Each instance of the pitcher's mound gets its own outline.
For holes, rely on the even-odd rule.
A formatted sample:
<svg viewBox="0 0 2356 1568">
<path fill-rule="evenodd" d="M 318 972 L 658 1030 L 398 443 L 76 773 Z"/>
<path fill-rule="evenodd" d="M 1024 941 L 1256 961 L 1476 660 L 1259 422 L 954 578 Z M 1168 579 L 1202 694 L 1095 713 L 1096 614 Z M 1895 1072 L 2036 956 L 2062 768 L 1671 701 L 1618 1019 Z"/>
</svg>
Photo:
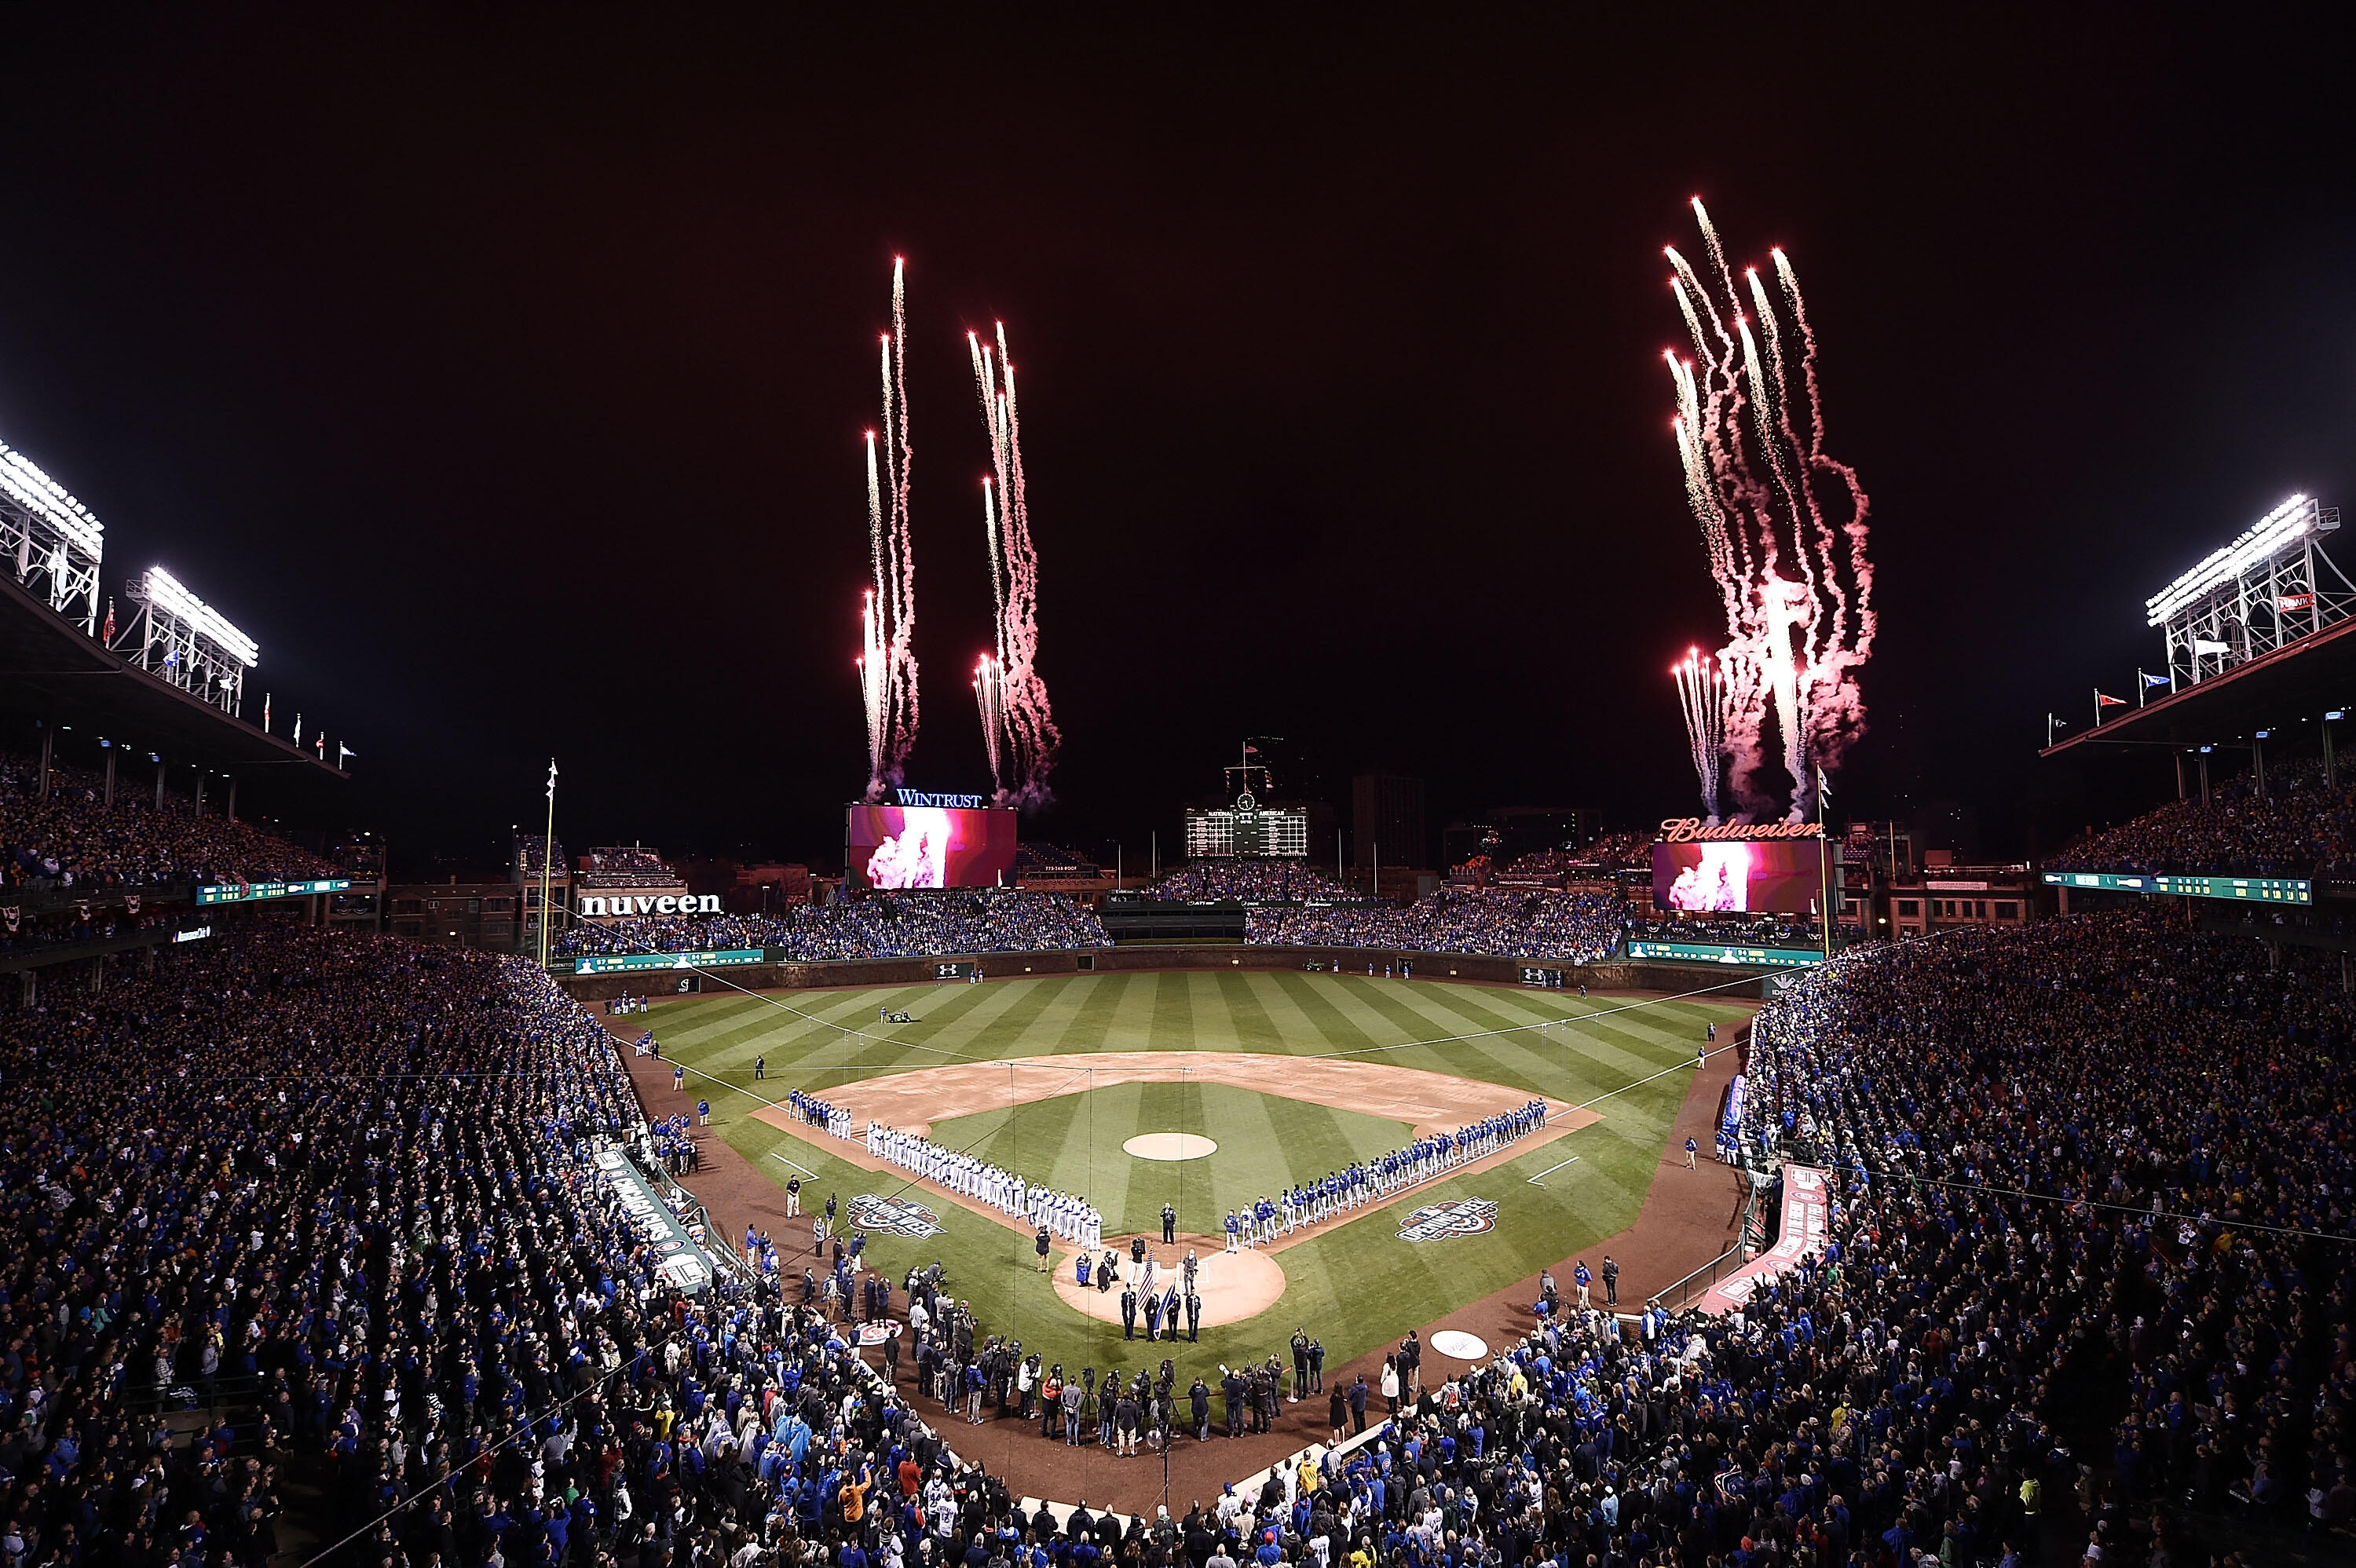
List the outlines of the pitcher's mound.
<svg viewBox="0 0 2356 1568">
<path fill-rule="evenodd" d="M 1202 1327 L 1207 1328 L 1234 1323 L 1257 1316 L 1275 1304 L 1286 1289 L 1286 1275 L 1276 1259 L 1260 1251 L 1225 1252 L 1224 1242 L 1198 1236 L 1182 1236 L 1177 1245 L 1155 1245 L 1150 1252 L 1158 1266 L 1153 1288 L 1158 1296 L 1174 1283 L 1179 1286 L 1182 1304 L 1184 1295 L 1181 1262 L 1189 1247 L 1195 1251 L 1199 1263 L 1196 1289 L 1203 1301 Z M 1064 1304 L 1097 1320 L 1119 1324 L 1121 1292 L 1136 1285 L 1138 1272 L 1125 1247 L 1119 1249 L 1118 1275 L 1109 1290 L 1098 1290 L 1094 1275 L 1085 1288 L 1076 1283 L 1074 1251 L 1060 1247 L 1055 1254 L 1055 1289 Z M 1137 1333 L 1141 1342 L 1148 1323 L 1141 1302 L 1137 1315 Z M 1185 1322 L 1182 1310 L 1177 1326 L 1182 1333 Z"/>
<path fill-rule="evenodd" d="M 1182 1161 L 1205 1157 L 1217 1150 L 1215 1140 L 1197 1135 L 1176 1132 L 1156 1132 L 1138 1135 L 1126 1140 L 1122 1147 L 1125 1153 L 1139 1158 L 1165 1161 Z"/>
</svg>

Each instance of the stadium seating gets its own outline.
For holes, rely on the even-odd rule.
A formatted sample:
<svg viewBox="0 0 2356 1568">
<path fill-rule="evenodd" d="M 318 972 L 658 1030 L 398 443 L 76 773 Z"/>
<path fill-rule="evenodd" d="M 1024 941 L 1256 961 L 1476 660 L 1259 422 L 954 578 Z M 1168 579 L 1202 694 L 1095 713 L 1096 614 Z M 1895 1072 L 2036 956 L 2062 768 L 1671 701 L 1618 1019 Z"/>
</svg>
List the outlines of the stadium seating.
<svg viewBox="0 0 2356 1568">
<path fill-rule="evenodd" d="M 1039 952 L 1111 945 L 1094 911 L 1054 893 L 991 889 L 905 891 L 872 895 L 837 904 L 802 906 L 776 915 L 724 915 L 698 918 L 637 917 L 600 924 L 578 924 L 561 933 L 556 949 L 566 955 L 763 947 L 786 960 L 814 961 L 1009 952 Z"/>
<path fill-rule="evenodd" d="M 1361 895 L 1323 875 L 1318 868 L 1298 859 L 1202 860 L 1173 871 L 1143 891 L 1146 898 L 1191 902 L 1261 901 L 1274 902 L 1355 898 Z"/>
<path fill-rule="evenodd" d="M 0 754 L 0 885 L 100 887 L 143 886 L 186 880 L 220 882 L 307 879 L 335 874 L 331 861 L 219 814 L 197 815 L 191 802 L 167 795 L 159 809 L 152 790 L 141 791 L 135 773 L 119 778 L 112 804 L 105 804 L 103 776 L 84 769 L 52 765 L 48 797 L 41 799 L 37 764 L 19 757 Z"/>
<path fill-rule="evenodd" d="M 2047 869 L 2307 876 L 2345 872 L 2356 865 L 2356 787 L 2326 787 L 2319 759 L 2267 768 L 2267 795 L 2261 801 L 2249 774 L 2212 786 L 2208 802 L 2193 799 L 2173 802 L 2115 828 L 2095 834 L 2043 863 Z"/>
<path fill-rule="evenodd" d="M 1361 947 L 1549 959 L 1590 964 L 1611 955 L 1620 942 L 1625 906 L 1613 896 L 1518 888 L 1478 889 L 1450 887 L 1405 907 L 1376 905 L 1261 909 L 1249 912 L 1247 941 L 1266 944 Z"/>
<path fill-rule="evenodd" d="M 1745 1149 L 1822 1164 L 1836 1181 L 1827 1245 L 1726 1317 L 1645 1307 L 1630 1324 L 1551 1300 L 1539 1329 L 1452 1378 L 1437 1367 L 1388 1434 L 1311 1472 L 1171 1524 L 1205 1559 L 1273 1531 L 1274 1563 L 1989 1563 L 2070 1521 L 2107 1540 L 2106 1562 L 2142 1561 L 2141 1504 L 2158 1499 L 2328 1528 L 2350 1516 L 2355 1255 L 2344 1242 L 2356 1204 L 2356 1004 L 2308 959 L 2137 912 L 1952 933 L 1849 954 L 1762 1010 L 1747 1067 Z M 365 1562 L 427 1564 L 806 1562 L 829 1535 L 863 1539 L 874 1563 L 1008 1560 L 1026 1526 L 1059 1562 L 1069 1542 L 1055 1523 L 1012 1517 L 1001 1482 L 952 1465 L 916 1412 L 868 1391 L 825 1304 L 766 1273 L 737 1276 L 701 1302 L 675 1296 L 586 1155 L 639 1116 L 611 1042 L 582 1009 L 520 962 L 366 936 L 251 926 L 59 1012 L 0 1012 L 0 1080 L 21 1086 L 0 1129 L 0 1518 L 15 1563 L 260 1564 L 271 1552 L 285 1466 L 305 1465 L 337 1518 L 366 1521 Z M 1009 1385 L 1020 1368 L 958 1305 L 935 1296 L 918 1339 L 930 1398 Z M 234 1413 L 194 1430 L 155 1423 L 184 1388 Z M 1510 907 L 1484 893 L 1474 909 L 1387 912 L 1474 932 Z M 847 1531 L 841 1487 L 877 1478 L 873 1516 Z M 686 1129 L 665 1125 L 663 1159 L 682 1169 Z"/>
</svg>

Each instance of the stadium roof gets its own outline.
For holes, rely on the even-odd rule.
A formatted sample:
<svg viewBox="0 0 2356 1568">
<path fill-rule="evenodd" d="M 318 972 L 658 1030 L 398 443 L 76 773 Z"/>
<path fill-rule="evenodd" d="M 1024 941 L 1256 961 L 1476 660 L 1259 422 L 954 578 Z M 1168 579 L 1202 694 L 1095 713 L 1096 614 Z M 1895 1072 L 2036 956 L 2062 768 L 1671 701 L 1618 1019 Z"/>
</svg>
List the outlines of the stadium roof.
<svg viewBox="0 0 2356 1568">
<path fill-rule="evenodd" d="M 2041 750 L 2041 756 L 2106 746 L 2192 746 L 2244 739 L 2254 731 L 2319 719 L 2328 710 L 2356 708 L 2356 616 L 2284 647 L 2250 660 Z"/>
<path fill-rule="evenodd" d="M 107 649 L 8 576 L 0 576 L 0 709 L 56 723 L 88 728 L 99 734 L 233 772 L 266 767 L 295 776 L 337 781 L 348 776 L 282 737 L 270 735 L 128 662 Z"/>
</svg>

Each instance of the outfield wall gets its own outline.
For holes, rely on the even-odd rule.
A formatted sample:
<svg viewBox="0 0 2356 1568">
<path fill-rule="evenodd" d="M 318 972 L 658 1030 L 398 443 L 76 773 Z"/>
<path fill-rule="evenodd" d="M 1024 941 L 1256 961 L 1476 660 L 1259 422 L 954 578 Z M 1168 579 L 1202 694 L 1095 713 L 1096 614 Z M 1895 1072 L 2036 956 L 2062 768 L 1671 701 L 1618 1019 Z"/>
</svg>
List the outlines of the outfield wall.
<svg viewBox="0 0 2356 1568">
<path fill-rule="evenodd" d="M 1085 960 L 1094 973 L 1237 969 L 1301 970 L 1312 961 L 1362 975 L 1367 965 L 1413 964 L 1418 977 L 1519 985 L 1525 965 L 1562 970 L 1566 987 L 1676 993 L 1714 989 L 1728 997 L 1756 997 L 1770 976 L 1794 973 L 1728 965 L 1676 965 L 1617 961 L 1581 966 L 1554 960 L 1365 948 L 1217 944 L 837 961 L 765 963 L 705 972 L 704 991 L 738 987 L 753 990 L 876 987 L 960 983 L 937 978 L 937 965 L 955 962 L 977 962 L 987 977 L 1079 973 Z M 651 996 L 668 993 L 676 972 L 657 969 L 587 976 L 556 976 L 557 983 L 578 1000 L 594 1003 L 625 995 Z"/>
</svg>

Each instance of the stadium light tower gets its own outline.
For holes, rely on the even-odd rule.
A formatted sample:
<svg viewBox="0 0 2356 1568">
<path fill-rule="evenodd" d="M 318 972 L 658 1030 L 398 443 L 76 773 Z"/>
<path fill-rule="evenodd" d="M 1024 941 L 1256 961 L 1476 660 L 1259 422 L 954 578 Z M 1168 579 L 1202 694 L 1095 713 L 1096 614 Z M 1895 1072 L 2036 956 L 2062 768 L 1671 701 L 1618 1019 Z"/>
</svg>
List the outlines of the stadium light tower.
<svg viewBox="0 0 2356 1568">
<path fill-rule="evenodd" d="M 234 716 L 241 710 L 244 671 L 258 663 L 258 645 L 220 613 L 187 590 L 161 567 L 152 567 L 125 591 L 141 608 L 111 645 L 113 651 L 124 652 L 143 668 Z"/>
<path fill-rule="evenodd" d="M 2324 552 L 2319 539 L 2340 527 L 2338 508 L 2323 508 L 2309 496 L 2291 497 L 2147 601 L 2147 624 L 2164 630 L 2171 687 L 2179 691 L 2319 631 L 2356 611 L 2356 588 Z"/>
<path fill-rule="evenodd" d="M 103 548 L 103 526 L 77 500 L 23 455 L 0 442 L 0 553 L 6 555 L 19 583 L 41 592 L 54 611 L 80 624 L 86 635 L 97 635 L 99 571 Z"/>
</svg>

